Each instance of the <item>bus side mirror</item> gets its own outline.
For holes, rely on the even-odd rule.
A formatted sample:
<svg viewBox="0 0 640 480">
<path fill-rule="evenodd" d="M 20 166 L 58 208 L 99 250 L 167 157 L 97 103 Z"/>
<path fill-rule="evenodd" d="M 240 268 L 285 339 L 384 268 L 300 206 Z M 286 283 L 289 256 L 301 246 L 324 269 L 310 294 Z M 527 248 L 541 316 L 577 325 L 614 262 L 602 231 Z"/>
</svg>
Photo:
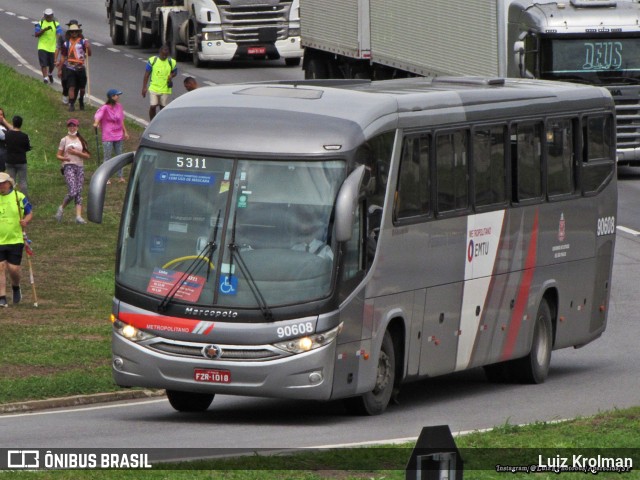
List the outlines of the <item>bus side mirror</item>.
<svg viewBox="0 0 640 480">
<path fill-rule="evenodd" d="M 524 41 L 515 41 L 513 49 L 514 58 L 514 62 L 518 69 L 519 74 L 521 78 L 527 78 L 527 74 L 524 62 L 524 56 L 525 48 Z"/>
<path fill-rule="evenodd" d="M 135 152 L 127 152 L 111 159 L 104 163 L 96 170 L 91 179 L 89 188 L 87 216 L 90 221 L 96 223 L 101 223 L 102 221 L 104 202 L 107 182 L 112 175 L 125 166 L 133 162 Z"/>
<path fill-rule="evenodd" d="M 358 202 L 360 187 L 364 175 L 365 169 L 364 165 L 359 165 L 346 179 L 339 190 L 336 202 L 335 219 L 335 237 L 338 242 L 343 242 L 351 239 L 353 228 L 353 224 L 356 212 Z"/>
</svg>

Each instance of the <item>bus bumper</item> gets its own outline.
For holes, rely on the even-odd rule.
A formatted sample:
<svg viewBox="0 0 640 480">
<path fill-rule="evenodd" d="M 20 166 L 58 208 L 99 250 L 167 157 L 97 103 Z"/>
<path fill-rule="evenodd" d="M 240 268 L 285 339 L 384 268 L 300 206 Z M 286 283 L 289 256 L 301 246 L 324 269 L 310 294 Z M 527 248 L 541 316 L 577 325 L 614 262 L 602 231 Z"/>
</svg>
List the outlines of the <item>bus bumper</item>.
<svg viewBox="0 0 640 480">
<path fill-rule="evenodd" d="M 214 361 L 206 359 L 184 358 L 158 353 L 113 333 L 112 338 L 113 361 L 112 365 L 113 377 L 117 385 L 125 387 L 136 387 L 159 388 L 190 392 L 314 400 L 328 400 L 331 396 L 336 347 L 335 340 L 327 345 L 305 353 L 268 361 L 251 362 L 221 361 Z M 227 371 L 230 376 L 230 383 L 205 383 L 194 379 L 196 369 L 211 369 Z"/>
<path fill-rule="evenodd" d="M 256 46 L 264 49 L 264 53 L 252 53 L 256 47 L 252 46 L 239 45 L 235 43 L 228 43 L 221 40 L 206 40 L 201 42 L 201 49 L 198 54 L 201 61 L 229 61 L 239 58 L 262 58 L 266 56 L 273 58 L 301 58 L 303 54 L 303 50 L 300 43 L 300 37 L 291 37 L 284 40 L 278 40 L 274 44 L 262 45 Z"/>
</svg>

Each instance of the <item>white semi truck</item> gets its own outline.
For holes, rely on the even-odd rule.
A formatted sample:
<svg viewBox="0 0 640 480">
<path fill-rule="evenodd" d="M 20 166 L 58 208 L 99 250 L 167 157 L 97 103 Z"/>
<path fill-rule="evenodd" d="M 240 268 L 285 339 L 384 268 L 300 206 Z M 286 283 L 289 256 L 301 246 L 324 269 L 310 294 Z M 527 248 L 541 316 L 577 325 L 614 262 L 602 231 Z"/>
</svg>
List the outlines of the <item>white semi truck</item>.
<svg viewBox="0 0 640 480">
<path fill-rule="evenodd" d="M 146 48 L 152 45 L 169 44 L 172 57 L 181 60 L 190 57 L 197 67 L 208 61 L 227 61 L 243 58 L 277 59 L 283 57 L 287 65 L 299 65 L 303 52 L 300 43 L 299 0 L 105 0 L 111 37 L 114 45 L 136 45 Z"/>
<path fill-rule="evenodd" d="M 359 78 L 382 79 L 418 75 L 424 76 L 469 75 L 536 78 L 600 85 L 609 89 L 616 103 L 618 164 L 640 164 L 640 3 L 636 0 L 407 0 L 396 2 L 385 0 L 332 0 L 331 7 L 316 0 L 300 0 L 302 41 L 305 52 L 303 63 L 306 78 Z"/>
</svg>

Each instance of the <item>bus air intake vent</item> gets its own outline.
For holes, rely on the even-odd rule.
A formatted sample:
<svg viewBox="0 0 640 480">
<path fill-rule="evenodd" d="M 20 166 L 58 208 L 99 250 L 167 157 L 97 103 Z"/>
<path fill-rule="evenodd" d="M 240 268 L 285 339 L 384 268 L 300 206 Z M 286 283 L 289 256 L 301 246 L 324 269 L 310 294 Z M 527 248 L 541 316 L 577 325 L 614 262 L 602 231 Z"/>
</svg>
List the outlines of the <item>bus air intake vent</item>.
<svg viewBox="0 0 640 480">
<path fill-rule="evenodd" d="M 264 348 L 251 349 L 233 346 L 222 346 L 222 355 L 214 361 L 261 361 L 272 360 L 286 355 Z M 202 349 L 204 345 L 200 344 L 179 343 L 167 342 L 159 342 L 146 345 L 150 349 L 162 353 L 191 358 L 203 359 Z"/>
</svg>

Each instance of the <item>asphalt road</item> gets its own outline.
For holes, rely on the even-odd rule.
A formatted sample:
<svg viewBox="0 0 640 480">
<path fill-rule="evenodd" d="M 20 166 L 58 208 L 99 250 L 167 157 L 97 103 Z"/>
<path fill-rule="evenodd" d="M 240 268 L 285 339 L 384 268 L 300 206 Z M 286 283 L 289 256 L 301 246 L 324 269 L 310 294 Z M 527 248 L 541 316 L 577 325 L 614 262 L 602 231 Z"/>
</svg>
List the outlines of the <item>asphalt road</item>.
<svg viewBox="0 0 640 480">
<path fill-rule="evenodd" d="M 579 350 L 566 349 L 553 353 L 549 379 L 543 385 L 497 385 L 486 382 L 482 371 L 478 369 L 410 384 L 402 389 L 398 405 L 392 405 L 384 415 L 375 418 L 349 417 L 339 402 L 323 403 L 223 396 L 217 396 L 209 410 L 202 414 L 179 414 L 174 411 L 165 399 L 134 401 L 96 406 L 0 416 L 0 448 L 113 448 L 117 447 L 144 448 L 212 448 L 233 447 L 245 449 L 306 447 L 415 438 L 423 426 L 447 424 L 455 431 L 487 428 L 498 425 L 554 420 L 594 414 L 603 410 L 640 405 L 637 370 L 640 362 L 637 286 L 640 282 L 640 217 L 637 212 L 640 196 L 640 169 L 623 169 L 621 173 L 618 233 L 608 328 L 602 338 Z M 144 59 L 154 52 L 125 48 L 111 49 L 102 0 L 17 2 L 13 0 L 0 0 L 0 39 L 36 68 L 35 42 L 30 21 L 38 19 L 44 8 L 51 7 L 64 22 L 73 17 L 79 18 L 95 47 L 92 62 L 92 93 L 99 96 L 109 88 L 120 88 L 124 91 L 123 102 L 129 112 L 146 119 L 147 103 L 139 95 L 144 68 Z M 203 69 L 180 63 L 182 74 L 196 74 L 201 84 L 302 77 L 301 69 L 289 68 L 277 62 L 247 63 Z M 16 66 L 21 72 L 30 70 L 0 43 L 0 61 Z"/>
<path fill-rule="evenodd" d="M 114 47 L 110 39 L 104 0 L 32 0 L 28 1 L 0 0 L 0 62 L 13 66 L 19 71 L 41 79 L 37 56 L 37 40 L 33 35 L 35 22 L 39 21 L 45 8 L 53 8 L 56 18 L 65 29 L 70 18 L 78 19 L 82 25 L 83 33 L 92 45 L 93 54 L 89 62 L 89 79 L 88 90 L 93 99 L 93 106 L 102 105 L 106 99 L 106 92 L 113 87 L 125 92 L 121 99 L 126 112 L 144 121 L 148 120 L 148 100 L 141 97 L 142 82 L 147 59 L 157 53 L 157 49 L 144 49 L 122 46 Z M 181 81 L 187 76 L 194 76 L 202 86 L 230 83 L 275 80 L 298 80 L 304 77 L 301 67 L 286 67 L 283 60 L 255 60 L 257 61 L 216 62 L 204 68 L 195 68 L 190 62 L 178 62 L 179 76 L 174 88 L 173 97 L 186 93 Z M 56 89 L 61 86 L 56 82 Z"/>
</svg>

